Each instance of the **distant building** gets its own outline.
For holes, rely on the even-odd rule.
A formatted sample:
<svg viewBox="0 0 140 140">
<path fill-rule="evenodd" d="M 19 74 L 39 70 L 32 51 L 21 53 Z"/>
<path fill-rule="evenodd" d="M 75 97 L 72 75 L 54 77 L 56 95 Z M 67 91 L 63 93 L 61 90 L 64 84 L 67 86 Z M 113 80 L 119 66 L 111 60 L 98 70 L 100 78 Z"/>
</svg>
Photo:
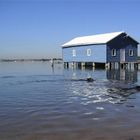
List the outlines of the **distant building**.
<svg viewBox="0 0 140 140">
<path fill-rule="evenodd" d="M 63 59 L 64 63 L 68 65 L 68 64 L 79 65 L 84 65 L 87 63 L 93 64 L 93 66 L 100 63 L 103 64 L 105 64 L 105 66 L 113 68 L 117 68 L 122 67 L 122 68 L 126 67 L 128 68 L 135 67 L 137 63 L 138 53 L 138 46 L 139 42 L 134 39 L 126 33 L 124 32 L 112 32 L 114 33 L 98 34 L 100 35 L 87 36 L 74 38 L 74 39 L 62 45 Z"/>
</svg>

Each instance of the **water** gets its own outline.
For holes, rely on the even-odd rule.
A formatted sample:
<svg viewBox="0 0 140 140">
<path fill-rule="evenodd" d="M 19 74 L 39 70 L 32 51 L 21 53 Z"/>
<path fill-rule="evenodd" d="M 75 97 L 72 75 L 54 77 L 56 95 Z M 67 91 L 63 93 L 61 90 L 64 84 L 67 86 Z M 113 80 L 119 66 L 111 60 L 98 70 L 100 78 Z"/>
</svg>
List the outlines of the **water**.
<svg viewBox="0 0 140 140">
<path fill-rule="evenodd" d="M 46 62 L 15 62 L 11 63 L 0 63 L 0 140 L 119 140 L 140 140 L 140 91 L 134 88 L 136 85 L 140 85 L 140 79 L 139 72 L 135 71 L 122 71 L 88 70 L 83 70 L 63 69 L 62 64 L 56 64 L 52 69 L 50 63 Z M 96 80 L 93 82 L 89 82 L 81 80 L 89 76 L 91 76 Z"/>
</svg>

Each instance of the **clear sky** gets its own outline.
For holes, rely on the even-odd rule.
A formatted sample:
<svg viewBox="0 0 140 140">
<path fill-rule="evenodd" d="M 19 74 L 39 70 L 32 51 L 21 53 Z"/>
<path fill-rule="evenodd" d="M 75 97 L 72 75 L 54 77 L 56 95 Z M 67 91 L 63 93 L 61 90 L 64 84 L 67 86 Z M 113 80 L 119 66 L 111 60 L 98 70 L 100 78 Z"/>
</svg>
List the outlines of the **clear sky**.
<svg viewBox="0 0 140 140">
<path fill-rule="evenodd" d="M 98 34 L 119 31 L 125 31 L 129 34 L 134 38 L 140 42 L 140 0 L 0 0 L 0 58 L 40 58 L 61 57 L 61 45 L 74 38 L 74 37 L 81 36 Z"/>
</svg>

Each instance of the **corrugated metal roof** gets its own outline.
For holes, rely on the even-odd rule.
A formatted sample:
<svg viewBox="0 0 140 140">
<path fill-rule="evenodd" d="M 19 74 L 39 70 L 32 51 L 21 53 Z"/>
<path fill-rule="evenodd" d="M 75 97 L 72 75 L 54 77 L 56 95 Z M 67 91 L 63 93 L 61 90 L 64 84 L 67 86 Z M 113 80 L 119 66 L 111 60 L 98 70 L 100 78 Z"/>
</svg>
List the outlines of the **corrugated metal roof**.
<svg viewBox="0 0 140 140">
<path fill-rule="evenodd" d="M 125 32 L 122 31 L 121 32 L 117 32 L 109 33 L 101 34 L 89 36 L 78 37 L 73 39 L 70 41 L 62 45 L 62 47 L 68 47 L 73 46 L 84 45 L 99 44 L 105 44 L 121 34 Z"/>
</svg>

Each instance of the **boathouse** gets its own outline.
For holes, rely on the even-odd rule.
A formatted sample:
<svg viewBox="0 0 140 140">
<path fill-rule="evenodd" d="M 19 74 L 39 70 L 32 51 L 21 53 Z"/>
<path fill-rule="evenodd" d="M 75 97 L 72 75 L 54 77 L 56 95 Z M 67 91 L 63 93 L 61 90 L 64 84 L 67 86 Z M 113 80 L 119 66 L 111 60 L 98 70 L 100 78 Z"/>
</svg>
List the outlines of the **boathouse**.
<svg viewBox="0 0 140 140">
<path fill-rule="evenodd" d="M 94 67 L 101 65 L 105 67 L 112 68 L 133 68 L 133 69 L 137 66 L 138 48 L 138 41 L 137 41 L 126 33 L 124 32 L 115 32 L 111 33 L 100 34 L 96 35 L 79 37 L 75 38 L 68 42 L 62 45 L 62 50 L 64 65 L 67 66 L 84 66 L 88 64 L 92 65 Z"/>
</svg>

